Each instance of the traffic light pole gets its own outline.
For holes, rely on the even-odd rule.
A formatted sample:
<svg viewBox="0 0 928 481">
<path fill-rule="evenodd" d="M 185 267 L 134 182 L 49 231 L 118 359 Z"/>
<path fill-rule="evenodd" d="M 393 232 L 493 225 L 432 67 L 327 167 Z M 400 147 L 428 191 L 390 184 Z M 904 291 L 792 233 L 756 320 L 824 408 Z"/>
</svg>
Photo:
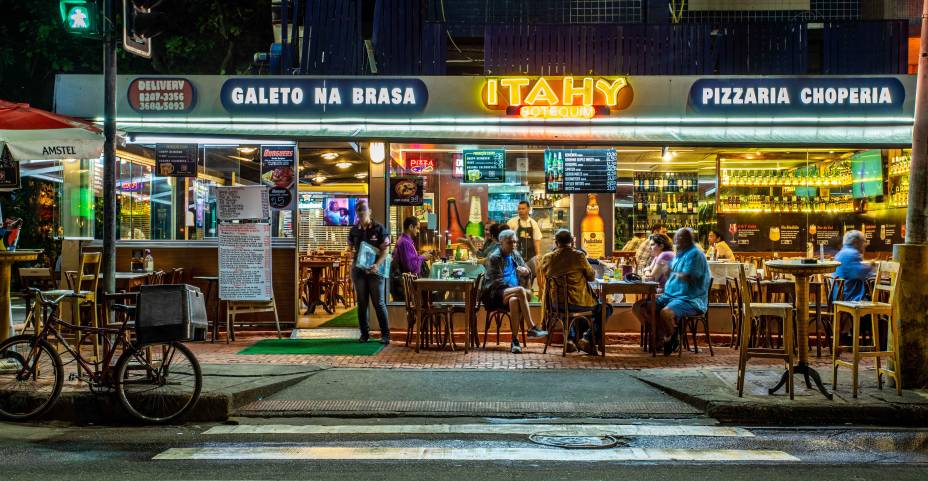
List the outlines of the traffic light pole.
<svg viewBox="0 0 928 481">
<path fill-rule="evenodd" d="M 116 224 L 115 182 L 117 165 L 116 154 L 116 72 L 117 68 L 116 51 L 115 0 L 104 0 L 103 5 L 104 53 L 104 128 L 103 175 L 103 262 L 102 269 L 104 284 L 104 292 L 110 293 L 115 292 Z"/>
</svg>

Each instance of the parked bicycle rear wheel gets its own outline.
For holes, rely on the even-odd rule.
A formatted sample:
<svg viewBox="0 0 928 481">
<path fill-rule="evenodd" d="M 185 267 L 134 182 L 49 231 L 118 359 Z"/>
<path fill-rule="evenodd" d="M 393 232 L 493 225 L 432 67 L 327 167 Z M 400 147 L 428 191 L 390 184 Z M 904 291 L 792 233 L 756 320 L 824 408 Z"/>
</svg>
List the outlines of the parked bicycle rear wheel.
<svg viewBox="0 0 928 481">
<path fill-rule="evenodd" d="M 22 335 L 10 338 L 0 344 L 0 417 L 9 420 L 23 420 L 40 415 L 56 402 L 63 386 L 63 368 L 61 358 L 48 342 L 44 340 L 36 341 L 36 337 L 29 335 Z"/>
<path fill-rule="evenodd" d="M 202 386 L 202 375 L 199 363 L 193 353 L 186 346 L 179 342 L 154 342 L 136 347 L 123 353 L 115 367 L 115 380 L 117 395 L 128 412 L 139 419 L 151 423 L 166 423 L 179 418 L 195 405 L 199 398 Z"/>
</svg>

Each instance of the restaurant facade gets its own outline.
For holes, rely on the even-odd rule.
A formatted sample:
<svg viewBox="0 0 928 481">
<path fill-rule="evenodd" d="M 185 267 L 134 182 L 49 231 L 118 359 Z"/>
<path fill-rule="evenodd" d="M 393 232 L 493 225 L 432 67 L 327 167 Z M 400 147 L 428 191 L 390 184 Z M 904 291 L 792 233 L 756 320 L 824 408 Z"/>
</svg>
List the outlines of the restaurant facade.
<svg viewBox="0 0 928 481">
<path fill-rule="evenodd" d="M 550 250 L 554 230 L 568 227 L 591 257 L 609 258 L 635 236 L 658 224 L 696 229 L 704 246 L 709 229 L 718 230 L 740 258 L 833 255 L 847 229 L 861 229 L 869 239 L 868 256 L 888 257 L 904 236 L 915 87 L 914 76 L 702 77 L 693 76 L 419 77 L 201 76 L 119 77 L 117 128 L 125 141 L 119 148 L 117 269 L 128 268 L 135 250 L 151 249 L 157 268 L 183 266 L 189 275 L 217 275 L 217 187 L 266 184 L 270 190 L 273 290 L 283 324 L 297 322 L 304 309 L 299 298 L 301 253 L 344 250 L 355 203 L 367 198 L 377 219 L 398 236 L 404 217 L 420 217 L 419 249 L 452 260 L 470 257 L 457 240 L 469 234 L 484 237 L 486 224 L 515 218 L 520 202 L 528 202 L 542 235 L 540 247 L 519 244 L 529 254 Z M 80 175 L 68 180 L 69 201 L 79 205 L 60 209 L 62 224 L 80 226 L 72 237 L 90 242 L 101 235 L 102 161 L 81 161 Z M 55 110 L 65 115 L 102 120 L 102 78 L 91 75 L 60 75 L 56 81 Z M 395 327 L 405 327 L 404 316 L 391 316 Z"/>
</svg>

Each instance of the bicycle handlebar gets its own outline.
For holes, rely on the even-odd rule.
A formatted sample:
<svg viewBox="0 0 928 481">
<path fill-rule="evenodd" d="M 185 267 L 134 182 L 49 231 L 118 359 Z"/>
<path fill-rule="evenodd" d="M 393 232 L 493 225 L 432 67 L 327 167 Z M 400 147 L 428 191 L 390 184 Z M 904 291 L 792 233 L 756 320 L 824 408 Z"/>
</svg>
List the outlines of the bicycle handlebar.
<svg viewBox="0 0 928 481">
<path fill-rule="evenodd" d="M 86 294 L 75 292 L 71 292 L 65 293 L 52 300 L 47 297 L 44 292 L 37 288 L 30 287 L 25 289 L 25 292 L 33 295 L 39 299 L 44 304 L 56 305 L 60 303 L 60 301 L 66 298 L 77 298 L 82 299 L 86 298 Z"/>
</svg>

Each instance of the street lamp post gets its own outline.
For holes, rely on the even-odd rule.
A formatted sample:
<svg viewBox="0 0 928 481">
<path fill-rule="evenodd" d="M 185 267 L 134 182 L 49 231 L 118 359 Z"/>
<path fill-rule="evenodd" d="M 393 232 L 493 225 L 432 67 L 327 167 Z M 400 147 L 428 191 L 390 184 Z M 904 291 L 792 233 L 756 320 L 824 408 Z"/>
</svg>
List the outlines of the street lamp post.
<svg viewBox="0 0 928 481">
<path fill-rule="evenodd" d="M 895 320 L 901 323 L 901 340 L 893 340 L 896 349 L 900 349 L 903 386 L 907 388 L 922 388 L 928 385 L 928 291 L 924 283 L 928 276 L 928 190 L 928 112 L 928 0 L 924 4 L 921 22 L 920 51 L 918 63 L 914 121 L 905 243 L 894 247 L 894 257 L 902 266 L 897 282 L 901 283 L 894 300 Z"/>
</svg>

